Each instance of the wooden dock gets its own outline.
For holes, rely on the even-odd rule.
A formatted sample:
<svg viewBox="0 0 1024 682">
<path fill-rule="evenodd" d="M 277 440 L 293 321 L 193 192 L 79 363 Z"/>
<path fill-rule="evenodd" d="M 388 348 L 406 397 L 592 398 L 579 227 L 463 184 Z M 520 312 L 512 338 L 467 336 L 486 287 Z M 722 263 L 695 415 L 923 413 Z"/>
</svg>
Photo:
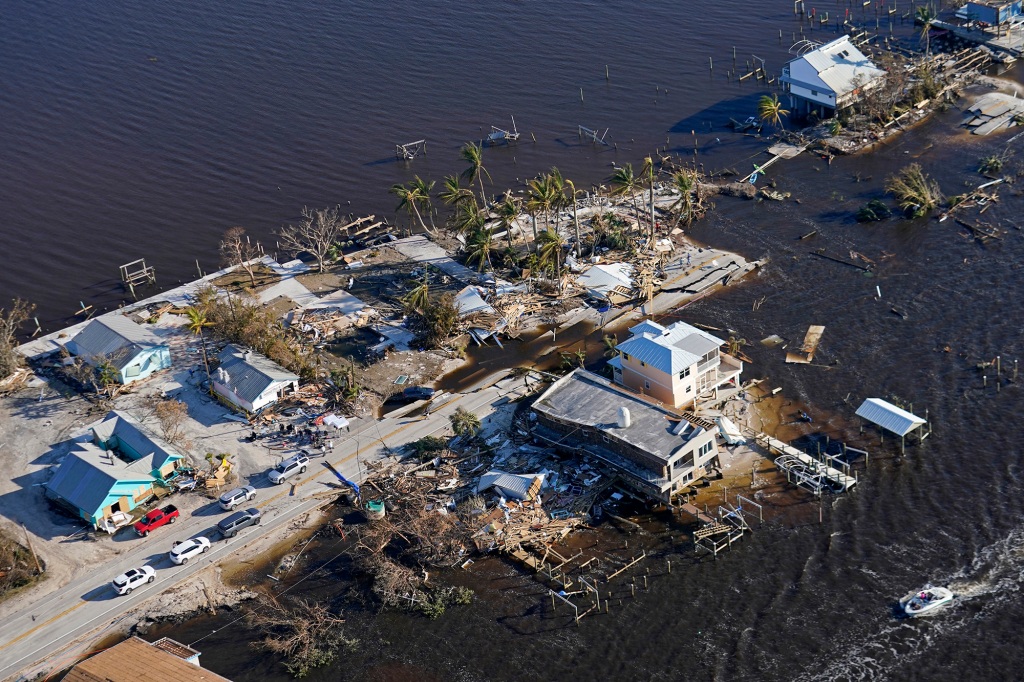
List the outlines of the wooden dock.
<svg viewBox="0 0 1024 682">
<path fill-rule="evenodd" d="M 811 488 L 816 493 L 821 492 L 822 486 L 814 481 L 822 479 L 840 492 L 846 492 L 857 483 L 857 478 L 809 455 L 779 440 L 762 433 L 757 433 L 754 442 L 770 451 L 781 455 L 776 463 L 779 467 L 787 472 L 787 477 L 793 474 L 796 484 Z"/>
</svg>

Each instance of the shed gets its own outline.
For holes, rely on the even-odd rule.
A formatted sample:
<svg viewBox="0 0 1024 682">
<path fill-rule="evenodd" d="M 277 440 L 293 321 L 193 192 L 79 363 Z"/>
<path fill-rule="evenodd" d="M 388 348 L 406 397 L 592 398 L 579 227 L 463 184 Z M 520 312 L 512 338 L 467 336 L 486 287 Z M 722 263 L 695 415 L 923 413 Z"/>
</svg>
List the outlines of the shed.
<svg viewBox="0 0 1024 682">
<path fill-rule="evenodd" d="M 504 498 L 520 500 L 532 500 L 537 496 L 543 483 L 544 474 L 513 474 L 498 470 L 491 470 L 481 476 L 477 486 L 477 493 L 482 492 L 490 488 L 495 488 Z"/>
<path fill-rule="evenodd" d="M 926 420 L 884 400 L 876 398 L 867 398 L 856 411 L 856 415 L 865 419 L 885 430 L 900 436 L 902 444 L 906 435 L 925 424 Z M 921 440 L 925 439 L 929 433 L 921 434 Z"/>
</svg>

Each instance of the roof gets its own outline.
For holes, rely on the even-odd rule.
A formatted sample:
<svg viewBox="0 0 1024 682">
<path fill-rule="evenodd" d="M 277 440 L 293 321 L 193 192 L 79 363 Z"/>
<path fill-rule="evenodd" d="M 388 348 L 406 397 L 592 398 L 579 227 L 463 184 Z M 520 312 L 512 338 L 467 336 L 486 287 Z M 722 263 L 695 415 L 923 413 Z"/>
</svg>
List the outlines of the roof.
<svg viewBox="0 0 1024 682">
<path fill-rule="evenodd" d="M 496 314 L 496 310 L 491 305 L 487 304 L 475 287 L 471 286 L 467 286 L 455 295 L 454 304 L 461 319 L 478 313 Z"/>
<path fill-rule="evenodd" d="M 122 452 L 127 456 L 132 456 L 133 451 L 143 457 L 132 465 L 137 471 L 149 471 L 160 468 L 169 460 L 180 460 L 184 457 L 164 440 L 143 430 L 142 426 L 126 413 L 111 410 L 102 421 L 92 427 L 93 436 L 103 445 L 116 436 L 118 448 L 128 448 L 131 452 Z M 137 466 L 144 459 L 150 464 L 144 469 Z"/>
<path fill-rule="evenodd" d="M 137 637 L 132 637 L 75 665 L 64 678 L 64 682 L 166 682 L 171 679 L 177 682 L 231 682 L 223 677 L 150 644 Z"/>
<path fill-rule="evenodd" d="M 226 380 L 217 379 L 244 401 L 252 404 L 262 393 L 276 383 L 299 382 L 299 376 L 283 368 L 268 358 L 258 353 L 245 351 L 236 345 L 229 345 L 219 354 L 220 366 L 227 374 Z"/>
<path fill-rule="evenodd" d="M 476 489 L 478 493 L 492 487 L 496 488 L 506 496 L 518 499 L 527 499 L 531 489 L 539 477 L 542 481 L 545 474 L 513 474 L 498 470 L 491 470 L 481 476 Z"/>
<path fill-rule="evenodd" d="M 605 295 L 618 287 L 622 287 L 628 291 L 633 289 L 633 282 L 632 275 L 633 269 L 631 265 L 627 263 L 596 264 L 578 277 L 578 283 L 587 289 L 601 295 Z"/>
<path fill-rule="evenodd" d="M 93 320 L 72 339 L 77 355 L 91 358 L 106 357 L 117 370 L 123 370 L 139 353 L 159 347 L 167 347 L 166 343 L 157 335 L 120 314 L 101 316 Z"/>
<path fill-rule="evenodd" d="M 903 436 L 927 422 L 923 419 L 884 400 L 876 398 L 870 398 L 865 400 L 855 414 L 885 429 L 898 435 Z"/>
<path fill-rule="evenodd" d="M 130 483 L 151 484 L 154 480 L 148 471 L 140 472 L 130 468 L 128 463 L 88 442 L 77 444 L 56 469 L 51 479 L 45 484 L 46 488 L 77 508 L 93 515 L 102 508 L 112 489 L 119 483 L 125 482 Z"/>
<path fill-rule="evenodd" d="M 847 94 L 866 82 L 873 80 L 886 72 L 877 67 L 855 46 L 849 40 L 849 36 L 844 36 L 808 52 L 789 63 L 804 60 L 816 71 L 819 78 L 839 97 Z"/>
<path fill-rule="evenodd" d="M 583 369 L 577 369 L 555 382 L 534 404 L 533 410 L 562 421 L 567 421 L 594 428 L 605 433 L 610 437 L 623 441 L 643 450 L 652 456 L 667 462 L 694 435 L 688 431 L 685 437 L 671 433 L 680 418 L 678 414 L 645 401 L 634 394 L 616 386 L 606 379 Z M 631 425 L 627 428 L 617 427 L 620 406 L 629 409 Z"/>
<path fill-rule="evenodd" d="M 670 374 L 676 374 L 699 362 L 704 355 L 721 346 L 725 342 L 706 332 L 684 322 L 677 322 L 666 328 L 652 322 L 642 322 L 629 330 L 634 334 L 629 339 L 617 345 L 617 350 L 631 356 L 660 371 Z"/>
</svg>

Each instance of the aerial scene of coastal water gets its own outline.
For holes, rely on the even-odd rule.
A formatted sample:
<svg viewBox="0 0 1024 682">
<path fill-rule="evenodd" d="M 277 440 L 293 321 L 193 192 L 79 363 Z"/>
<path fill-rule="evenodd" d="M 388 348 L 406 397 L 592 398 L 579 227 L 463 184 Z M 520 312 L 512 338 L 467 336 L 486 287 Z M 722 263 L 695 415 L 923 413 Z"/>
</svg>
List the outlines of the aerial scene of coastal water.
<svg viewBox="0 0 1024 682">
<path fill-rule="evenodd" d="M 45 332 L 64 327 L 81 304 L 111 310 L 123 300 L 117 266 L 141 257 L 156 268 L 158 287 L 172 287 L 218 267 L 216 247 L 225 229 L 239 224 L 274 252 L 274 229 L 296 220 L 302 207 L 334 206 L 406 225 L 387 189 L 416 175 L 436 181 L 465 167 L 457 150 L 497 126 L 519 128 L 520 144 L 484 150 L 494 194 L 556 166 L 580 188 L 605 183 L 615 164 L 638 163 L 657 149 L 713 171 L 751 172 L 770 140 L 733 133 L 726 123 L 756 114 L 757 99 L 775 86 L 725 75 L 755 62 L 777 77 L 800 36 L 827 42 L 836 26 L 801 24 L 789 0 L 616 3 L 597 2 L 409 3 L 132 2 L 34 3 L 13 0 L 0 12 L 0 217 L 0 300 L 30 299 Z M 696 559 L 689 545 L 662 549 L 677 562 L 671 575 L 659 568 L 647 591 L 578 626 L 539 614 L 543 596 L 512 564 L 480 562 L 474 603 L 434 620 L 403 613 L 358 613 L 348 627 L 361 646 L 308 679 L 431 680 L 595 679 L 650 680 L 992 680 L 1021 678 L 1024 559 L 1024 459 L 1020 385 L 1006 368 L 1023 355 L 1024 202 L 1016 185 L 1007 185 L 983 219 L 1006 233 L 981 245 L 952 221 L 921 218 L 858 225 L 852 214 L 869 199 L 882 197 L 885 176 L 915 160 L 951 195 L 979 185 L 978 159 L 1004 153 L 1011 177 L 1024 167 L 1023 143 L 1005 131 L 982 139 L 960 129 L 957 105 L 867 153 L 828 161 L 808 154 L 773 165 L 767 177 L 793 198 L 779 203 L 717 197 L 715 210 L 691 229 L 695 241 L 770 262 L 752 278 L 687 308 L 681 319 L 732 331 L 751 342 L 744 378 L 763 377 L 814 415 L 823 432 L 856 438 L 855 409 L 865 397 L 897 399 L 929 415 L 934 434 L 901 457 L 895 445 L 867 435 L 859 444 L 873 453 L 853 493 L 826 501 L 819 524 L 817 505 L 764 527 L 717 560 Z M 249 647 L 251 635 L 233 613 L 179 625 L 170 635 L 203 651 L 203 665 L 236 680 L 288 680 L 278 661 Z M 895 599 L 926 582 L 951 585 L 962 597 L 939 618 L 894 620 Z M 755 342 L 773 334 L 799 339 L 810 323 L 827 326 L 814 366 L 785 365 L 782 353 Z M 329 570 L 295 588 L 297 594 L 347 608 Z M 875 27 L 876 8 L 827 0 L 818 8 Z M 817 249 L 843 256 L 854 250 L 876 262 L 871 273 L 810 255 Z M 427 141 L 427 154 L 407 163 L 395 160 L 394 144 Z M 913 30 L 901 1 L 892 33 L 912 45 Z M 578 138 L 578 125 L 605 132 L 611 145 L 596 145 Z M 1000 355 L 1004 373 L 977 369 Z M 1024 82 L 1019 67 L 999 77 Z"/>
</svg>

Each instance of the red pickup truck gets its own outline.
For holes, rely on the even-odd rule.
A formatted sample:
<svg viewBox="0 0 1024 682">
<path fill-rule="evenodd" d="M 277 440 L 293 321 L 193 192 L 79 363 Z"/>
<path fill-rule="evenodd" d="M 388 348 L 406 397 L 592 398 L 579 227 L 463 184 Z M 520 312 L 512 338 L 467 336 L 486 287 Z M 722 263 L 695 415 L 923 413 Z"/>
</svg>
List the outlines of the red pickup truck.
<svg viewBox="0 0 1024 682">
<path fill-rule="evenodd" d="M 178 509 L 173 505 L 168 505 L 160 509 L 155 509 L 146 514 L 147 515 L 134 524 L 134 529 L 139 536 L 146 537 L 153 530 L 168 523 L 174 523 L 179 515 Z"/>
</svg>

